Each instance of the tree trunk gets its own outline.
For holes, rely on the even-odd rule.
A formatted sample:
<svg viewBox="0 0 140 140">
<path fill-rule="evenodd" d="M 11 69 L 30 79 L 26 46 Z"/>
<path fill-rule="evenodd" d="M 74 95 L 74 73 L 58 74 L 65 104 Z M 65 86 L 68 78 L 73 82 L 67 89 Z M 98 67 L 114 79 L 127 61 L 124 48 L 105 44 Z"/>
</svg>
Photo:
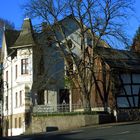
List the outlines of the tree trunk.
<svg viewBox="0 0 140 140">
<path fill-rule="evenodd" d="M 108 112 L 108 103 L 106 102 L 104 102 L 104 112 Z"/>
<path fill-rule="evenodd" d="M 85 93 L 83 96 L 83 104 L 84 112 L 91 112 L 91 108 L 90 101 L 88 94 Z"/>
</svg>

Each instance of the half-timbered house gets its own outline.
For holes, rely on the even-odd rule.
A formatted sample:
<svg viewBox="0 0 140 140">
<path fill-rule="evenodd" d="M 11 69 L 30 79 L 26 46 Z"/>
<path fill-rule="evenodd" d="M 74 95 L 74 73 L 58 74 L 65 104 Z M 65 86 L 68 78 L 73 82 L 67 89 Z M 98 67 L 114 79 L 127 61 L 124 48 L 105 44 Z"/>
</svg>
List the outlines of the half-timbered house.
<svg viewBox="0 0 140 140">
<path fill-rule="evenodd" d="M 107 97 L 102 98 L 106 101 L 107 105 L 107 106 L 110 110 L 116 117 L 117 121 L 139 119 L 140 98 L 140 53 L 136 51 L 133 48 L 131 51 L 125 50 L 120 50 L 109 48 L 99 47 L 95 49 L 98 56 L 98 59 L 100 59 L 99 63 L 102 65 L 101 69 L 98 74 L 102 76 L 102 78 L 96 79 L 98 80 L 100 79 L 102 82 L 106 84 L 105 86 L 107 90 L 106 91 L 102 90 L 102 95 Z M 103 73 L 105 73 L 106 79 L 106 81 L 103 81 L 104 77 L 103 79 Z M 96 99 L 98 96 L 95 97 L 95 103 L 99 102 L 100 99 Z"/>
</svg>

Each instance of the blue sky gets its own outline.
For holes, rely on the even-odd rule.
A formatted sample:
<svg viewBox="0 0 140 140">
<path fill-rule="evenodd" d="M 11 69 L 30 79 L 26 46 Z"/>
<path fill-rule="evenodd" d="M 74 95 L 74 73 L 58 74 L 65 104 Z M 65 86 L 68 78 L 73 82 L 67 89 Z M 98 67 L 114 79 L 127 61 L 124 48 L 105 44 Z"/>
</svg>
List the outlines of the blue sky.
<svg viewBox="0 0 140 140">
<path fill-rule="evenodd" d="M 28 0 L 1 0 L 0 7 L 0 17 L 5 19 L 9 20 L 15 24 L 15 27 L 19 29 L 21 27 L 23 19 L 24 19 L 23 13 L 23 9 L 21 9 L 21 5 Z M 134 36 L 136 30 L 140 24 L 140 0 L 135 0 L 134 6 L 135 10 L 135 13 L 133 17 L 129 18 L 128 23 L 129 26 L 125 29 L 127 29 L 126 31 L 131 38 Z"/>
<path fill-rule="evenodd" d="M 21 9 L 21 5 L 23 4 L 25 0 L 1 0 L 0 3 L 0 17 L 8 20 L 14 23 L 15 25 L 15 27 L 19 28 L 21 25 L 24 18 L 23 14 L 23 10 Z"/>
<path fill-rule="evenodd" d="M 128 27 L 127 32 L 129 36 L 130 34 L 130 37 L 133 37 L 137 29 L 140 25 L 140 0 L 135 0 L 134 7 L 134 11 L 135 9 L 134 14 L 131 18 L 128 19 Z"/>
</svg>

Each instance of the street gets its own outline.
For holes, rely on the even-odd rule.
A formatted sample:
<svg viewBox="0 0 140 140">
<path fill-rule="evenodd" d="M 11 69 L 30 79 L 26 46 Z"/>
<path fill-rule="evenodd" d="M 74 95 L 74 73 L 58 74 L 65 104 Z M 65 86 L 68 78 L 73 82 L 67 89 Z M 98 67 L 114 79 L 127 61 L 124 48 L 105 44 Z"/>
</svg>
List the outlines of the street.
<svg viewBox="0 0 140 140">
<path fill-rule="evenodd" d="M 96 126 L 82 128 L 70 131 L 60 132 L 50 132 L 42 134 L 38 134 L 27 136 L 20 136 L 8 138 L 8 139 L 13 140 L 40 140 L 38 139 L 45 140 L 139 140 L 140 138 L 140 124 L 126 124 L 116 125 L 112 124 L 114 125 L 101 125 L 94 127 Z"/>
</svg>

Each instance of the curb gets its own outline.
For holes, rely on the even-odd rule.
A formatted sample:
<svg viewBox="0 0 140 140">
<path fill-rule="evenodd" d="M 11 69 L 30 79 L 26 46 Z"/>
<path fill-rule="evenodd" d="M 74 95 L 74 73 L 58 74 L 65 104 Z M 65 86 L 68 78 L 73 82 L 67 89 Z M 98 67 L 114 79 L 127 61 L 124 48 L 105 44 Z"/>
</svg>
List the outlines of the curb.
<svg viewBox="0 0 140 140">
<path fill-rule="evenodd" d="M 131 121 L 127 122 L 121 122 L 107 123 L 103 124 L 91 125 L 83 127 L 84 128 L 92 127 L 96 127 L 109 126 L 116 126 L 127 125 L 140 124 L 140 121 Z"/>
</svg>

